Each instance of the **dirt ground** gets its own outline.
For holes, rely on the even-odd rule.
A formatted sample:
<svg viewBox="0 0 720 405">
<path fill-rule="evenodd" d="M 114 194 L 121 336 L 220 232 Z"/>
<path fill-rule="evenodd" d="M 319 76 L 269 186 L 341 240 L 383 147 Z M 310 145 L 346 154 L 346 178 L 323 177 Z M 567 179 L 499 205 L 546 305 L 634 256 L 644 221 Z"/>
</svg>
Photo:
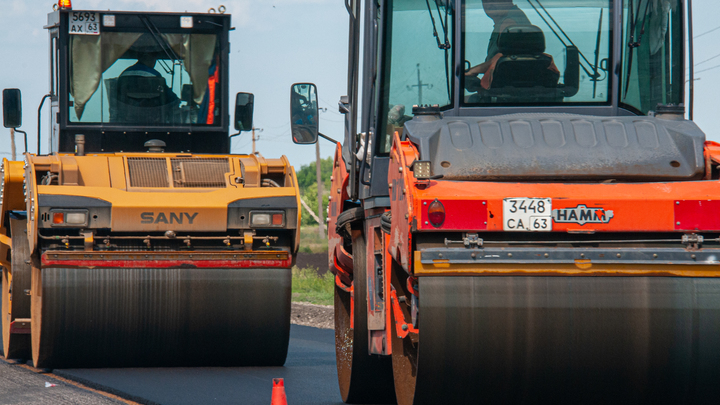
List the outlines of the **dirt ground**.
<svg viewBox="0 0 720 405">
<path fill-rule="evenodd" d="M 293 302 L 291 309 L 291 323 L 301 325 L 327 329 L 334 329 L 334 310 L 332 306 L 328 306 L 299 302 Z M 311 267 L 317 269 L 319 275 L 325 274 L 328 270 L 327 262 L 328 256 L 326 252 L 322 253 L 298 253 L 296 264 L 300 269 Z"/>
<path fill-rule="evenodd" d="M 291 308 L 291 323 L 306 326 L 308 326 L 325 329 L 334 329 L 334 310 L 332 306 L 328 306 L 297 302 L 293 302 Z"/>
<path fill-rule="evenodd" d="M 328 256 L 327 252 L 319 253 L 304 253 L 300 252 L 297 256 L 296 262 L 296 266 L 301 269 L 312 267 L 317 269 L 319 275 L 325 274 L 328 270 Z"/>
</svg>

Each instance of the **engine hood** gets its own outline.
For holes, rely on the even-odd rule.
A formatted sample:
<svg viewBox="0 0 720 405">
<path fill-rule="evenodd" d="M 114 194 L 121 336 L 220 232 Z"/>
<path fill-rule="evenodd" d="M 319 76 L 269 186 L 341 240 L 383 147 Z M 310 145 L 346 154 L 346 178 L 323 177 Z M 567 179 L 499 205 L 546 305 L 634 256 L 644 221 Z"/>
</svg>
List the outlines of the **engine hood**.
<svg viewBox="0 0 720 405">
<path fill-rule="evenodd" d="M 405 124 L 404 136 L 417 145 L 422 159 L 432 161 L 432 174 L 451 180 L 521 181 L 680 181 L 700 178 L 704 172 L 704 159 L 703 150 L 705 135 L 693 122 L 684 120 L 667 120 L 654 117 L 605 117 L 559 114 L 515 114 L 493 117 L 448 117 L 433 119 L 418 116 Z"/>
</svg>

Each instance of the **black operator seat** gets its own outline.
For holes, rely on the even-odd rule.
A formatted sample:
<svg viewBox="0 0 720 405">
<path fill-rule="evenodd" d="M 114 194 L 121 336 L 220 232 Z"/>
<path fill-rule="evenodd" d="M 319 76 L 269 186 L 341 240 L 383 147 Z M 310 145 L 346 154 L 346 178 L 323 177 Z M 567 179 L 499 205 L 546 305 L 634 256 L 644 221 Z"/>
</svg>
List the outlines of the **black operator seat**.
<svg viewBox="0 0 720 405">
<path fill-rule="evenodd" d="M 129 76 L 120 76 L 117 80 L 117 102 L 115 106 L 117 122 L 145 124 L 152 124 L 165 123 L 168 111 L 166 111 L 170 106 L 172 99 L 168 93 L 169 91 L 166 85 L 165 79 L 161 77 L 152 77 L 128 75 Z"/>
<path fill-rule="evenodd" d="M 499 52 L 503 55 L 498 59 L 495 68 L 491 88 L 494 97 L 502 94 L 519 96 L 526 95 L 533 96 L 537 93 L 547 92 L 548 96 L 555 97 L 555 91 L 550 89 L 557 89 L 560 74 L 551 56 L 545 53 L 545 37 L 543 32 L 539 27 L 532 25 L 510 26 L 500 34 L 498 41 Z M 521 90 L 515 94 L 511 89 Z M 537 91 L 532 91 L 533 87 Z"/>
</svg>

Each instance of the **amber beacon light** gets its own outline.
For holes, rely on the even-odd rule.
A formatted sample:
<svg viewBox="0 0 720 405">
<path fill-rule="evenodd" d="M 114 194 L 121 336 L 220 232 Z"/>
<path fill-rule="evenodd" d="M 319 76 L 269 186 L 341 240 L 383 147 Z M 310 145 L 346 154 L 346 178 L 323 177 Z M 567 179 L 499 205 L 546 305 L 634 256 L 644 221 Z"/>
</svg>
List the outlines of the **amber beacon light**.
<svg viewBox="0 0 720 405">
<path fill-rule="evenodd" d="M 59 0 L 58 3 L 58 7 L 61 9 L 72 9 L 72 5 L 71 0 Z"/>
</svg>

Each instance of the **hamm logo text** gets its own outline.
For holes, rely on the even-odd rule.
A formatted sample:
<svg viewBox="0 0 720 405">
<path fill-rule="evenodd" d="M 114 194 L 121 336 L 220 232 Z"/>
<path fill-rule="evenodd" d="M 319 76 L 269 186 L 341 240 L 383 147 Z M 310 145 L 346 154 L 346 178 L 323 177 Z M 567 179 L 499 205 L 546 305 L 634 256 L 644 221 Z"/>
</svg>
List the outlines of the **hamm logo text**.
<svg viewBox="0 0 720 405">
<path fill-rule="evenodd" d="M 579 205 L 574 208 L 554 209 L 552 212 L 552 216 L 555 223 L 576 223 L 580 225 L 583 225 L 587 223 L 609 223 L 614 215 L 613 211 L 602 208 L 589 208 L 585 205 Z"/>
</svg>

